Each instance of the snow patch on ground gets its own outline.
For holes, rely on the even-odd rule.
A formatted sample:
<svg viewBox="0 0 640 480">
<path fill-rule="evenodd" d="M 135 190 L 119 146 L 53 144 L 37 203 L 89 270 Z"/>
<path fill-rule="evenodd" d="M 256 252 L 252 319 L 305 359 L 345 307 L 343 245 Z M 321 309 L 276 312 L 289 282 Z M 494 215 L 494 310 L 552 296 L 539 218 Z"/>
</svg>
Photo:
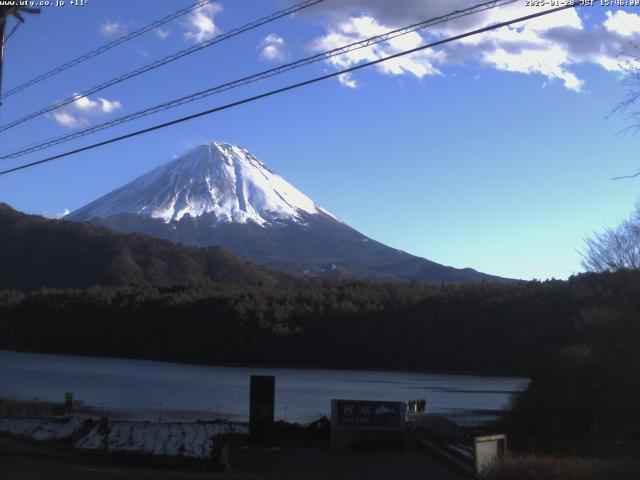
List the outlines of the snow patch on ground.
<svg viewBox="0 0 640 480">
<path fill-rule="evenodd" d="M 0 432 L 27 437 L 35 440 L 44 441 L 48 441 L 61 440 L 69 438 L 82 426 L 82 419 L 75 417 L 57 420 L 53 419 L 27 418 L 0 419 Z"/>
<path fill-rule="evenodd" d="M 223 423 L 177 422 L 164 423 L 156 422 L 118 422 L 109 422 L 109 430 L 108 437 L 109 451 L 121 453 L 139 453 L 148 455 L 182 457 L 198 459 L 208 459 L 212 457 L 214 450 L 214 438 L 218 435 L 225 433 L 248 433 L 247 428 L 242 425 Z M 88 434 L 74 443 L 74 448 L 90 450 L 104 448 L 104 433 L 97 424 Z"/>
<path fill-rule="evenodd" d="M 149 455 L 192 458 L 197 459 L 210 459 L 214 451 L 214 440 L 217 435 L 228 433 L 248 434 L 248 429 L 245 425 L 219 422 L 208 423 L 200 422 L 144 422 L 110 421 L 108 425 L 108 451 L 119 453 L 137 453 Z M 74 448 L 86 450 L 103 450 L 105 446 L 105 433 L 96 419 L 74 416 L 66 419 L 21 418 L 0 419 L 0 432 L 21 436 L 40 441 L 52 441 L 70 439 L 78 433 L 86 420 L 93 420 L 95 424 L 91 430 L 72 444 Z"/>
</svg>

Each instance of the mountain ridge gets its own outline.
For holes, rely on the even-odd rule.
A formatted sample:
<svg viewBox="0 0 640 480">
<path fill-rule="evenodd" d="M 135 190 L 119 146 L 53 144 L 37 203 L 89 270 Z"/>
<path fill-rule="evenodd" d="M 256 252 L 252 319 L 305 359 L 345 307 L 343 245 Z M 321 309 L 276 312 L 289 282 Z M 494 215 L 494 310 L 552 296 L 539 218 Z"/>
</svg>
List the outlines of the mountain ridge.
<svg viewBox="0 0 640 480">
<path fill-rule="evenodd" d="M 198 147 L 185 155 L 156 168 L 64 217 L 66 220 L 90 222 L 127 233 L 142 233 L 173 242 L 197 246 L 220 245 L 240 256 L 262 265 L 296 275 L 367 278 L 388 281 L 406 281 L 417 280 L 429 283 L 465 283 L 483 281 L 511 281 L 468 268 L 460 269 L 443 265 L 387 246 L 362 234 L 329 213 L 242 147 L 221 142 L 214 142 Z"/>
<path fill-rule="evenodd" d="M 96 285 L 109 286 L 167 286 L 215 283 L 239 283 L 272 285 L 288 281 L 284 274 L 269 271 L 216 246 L 206 247 L 193 247 L 181 245 L 144 235 L 123 233 L 92 224 L 49 219 L 39 216 L 21 213 L 4 203 L 0 203 L 0 273 L 0 289 L 15 289 L 27 291 L 42 288 L 84 288 Z"/>
<path fill-rule="evenodd" d="M 298 220 L 300 213 L 316 214 L 323 213 L 335 218 L 290 184 L 245 149 L 231 144 L 216 141 L 206 145 L 201 145 L 185 155 L 162 165 L 138 177 L 132 181 L 66 216 L 66 220 L 86 220 L 95 217 L 106 217 L 123 213 L 139 214 L 161 219 L 166 223 L 179 220 L 186 215 L 196 218 L 213 212 L 219 222 L 245 223 L 252 221 L 260 225 L 271 225 L 280 220 Z"/>
</svg>

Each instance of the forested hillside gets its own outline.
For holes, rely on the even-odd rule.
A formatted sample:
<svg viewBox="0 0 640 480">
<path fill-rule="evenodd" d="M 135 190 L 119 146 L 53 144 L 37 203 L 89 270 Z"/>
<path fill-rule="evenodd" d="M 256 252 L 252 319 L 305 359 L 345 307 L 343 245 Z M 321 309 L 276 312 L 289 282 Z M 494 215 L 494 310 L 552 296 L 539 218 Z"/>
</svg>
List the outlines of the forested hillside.
<svg viewBox="0 0 640 480">
<path fill-rule="evenodd" d="M 201 284 L 213 282 L 230 282 L 274 284 L 284 277 L 252 264 L 219 247 L 197 248 L 178 245 L 139 234 L 123 234 L 90 224 L 51 220 L 18 212 L 5 204 L 0 204 L 0 289 L 17 289 L 27 291 L 43 287 L 74 288 L 84 288 L 95 285 L 125 286 L 130 285 L 152 285 L 165 286 L 179 284 Z"/>
<path fill-rule="evenodd" d="M 92 225 L 50 221 L 0 208 L 0 348 L 27 351 L 128 357 L 199 363 L 437 370 L 531 375 L 530 389 L 517 400 L 509 419 L 511 431 L 547 439 L 622 440 L 640 435 L 640 417 L 636 412 L 640 396 L 640 274 L 637 270 L 584 274 L 564 280 L 432 286 L 416 282 L 393 284 L 361 280 L 297 279 L 259 268 L 218 248 L 189 248 L 142 236 L 120 234 Z M 83 288 L 37 288 L 43 285 L 54 287 L 82 286 Z"/>
<path fill-rule="evenodd" d="M 640 272 L 620 272 L 613 274 L 587 274 L 564 281 L 433 287 L 417 283 L 391 285 L 361 281 L 309 280 L 281 285 L 212 285 L 163 288 L 119 288 L 97 287 L 86 290 L 45 290 L 31 293 L 5 292 L 1 298 L 0 346 L 24 350 L 135 357 L 190 362 L 430 369 L 527 373 L 564 349 L 575 349 L 598 338 L 592 325 L 599 317 L 593 312 L 640 310 Z"/>
</svg>

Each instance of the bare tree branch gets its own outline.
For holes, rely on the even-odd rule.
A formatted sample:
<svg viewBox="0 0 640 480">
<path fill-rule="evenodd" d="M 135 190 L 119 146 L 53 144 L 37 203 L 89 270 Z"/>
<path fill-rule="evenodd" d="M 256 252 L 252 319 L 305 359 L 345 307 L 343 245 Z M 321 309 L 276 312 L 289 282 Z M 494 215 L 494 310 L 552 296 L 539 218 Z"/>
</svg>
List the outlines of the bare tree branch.
<svg viewBox="0 0 640 480">
<path fill-rule="evenodd" d="M 640 171 L 639 171 L 635 173 L 636 174 L 621 176 L 614 177 L 610 180 L 614 180 L 627 179 L 634 178 L 640 176 Z"/>
<path fill-rule="evenodd" d="M 599 272 L 626 269 L 640 270 L 640 206 L 639 204 L 631 218 L 622 222 L 615 228 L 607 228 L 601 233 L 596 233 L 590 238 L 585 238 L 585 247 L 581 253 L 582 259 L 582 266 L 588 271 Z"/>
</svg>

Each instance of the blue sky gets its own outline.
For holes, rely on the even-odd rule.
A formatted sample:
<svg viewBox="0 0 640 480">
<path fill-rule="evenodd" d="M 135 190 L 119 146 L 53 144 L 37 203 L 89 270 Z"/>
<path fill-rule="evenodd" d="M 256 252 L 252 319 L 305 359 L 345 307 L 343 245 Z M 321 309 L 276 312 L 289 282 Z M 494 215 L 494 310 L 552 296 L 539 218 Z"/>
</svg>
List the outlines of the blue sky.
<svg viewBox="0 0 640 480">
<path fill-rule="evenodd" d="M 625 94 L 617 54 L 630 51 L 630 43 L 640 39 L 640 10 L 593 7 L 559 13 L 525 27 L 513 28 L 412 57 L 382 68 L 360 71 L 350 77 L 328 81 L 21 172 L 0 177 L 0 200 L 22 211 L 51 216 L 77 208 L 195 146 L 215 139 L 242 145 L 322 206 L 361 232 L 391 246 L 449 265 L 517 278 L 564 278 L 581 270 L 578 253 L 584 237 L 630 215 L 638 198 L 638 180 L 610 181 L 611 177 L 635 172 L 640 166 L 640 142 L 636 135 L 617 135 L 628 124 L 623 115 L 607 116 Z M 465 0 L 422 2 L 415 0 L 330 0 L 303 13 L 278 21 L 199 52 L 0 134 L 0 151 L 9 150 L 140 109 L 382 31 L 476 3 Z M 187 5 L 189 0 L 90 0 L 85 7 L 45 7 L 40 16 L 30 16 L 7 42 L 3 86 L 4 90 Z M 291 4 L 278 0 L 221 0 L 209 7 L 144 35 L 5 100 L 0 110 L 0 125 L 169 54 Z M 172 110 L 46 151 L 54 153 L 207 108 L 404 49 L 425 41 L 534 11 L 520 4 L 436 28 L 332 63 L 321 63 Z M 43 152 L 2 164 L 9 167 L 45 156 Z"/>
</svg>

